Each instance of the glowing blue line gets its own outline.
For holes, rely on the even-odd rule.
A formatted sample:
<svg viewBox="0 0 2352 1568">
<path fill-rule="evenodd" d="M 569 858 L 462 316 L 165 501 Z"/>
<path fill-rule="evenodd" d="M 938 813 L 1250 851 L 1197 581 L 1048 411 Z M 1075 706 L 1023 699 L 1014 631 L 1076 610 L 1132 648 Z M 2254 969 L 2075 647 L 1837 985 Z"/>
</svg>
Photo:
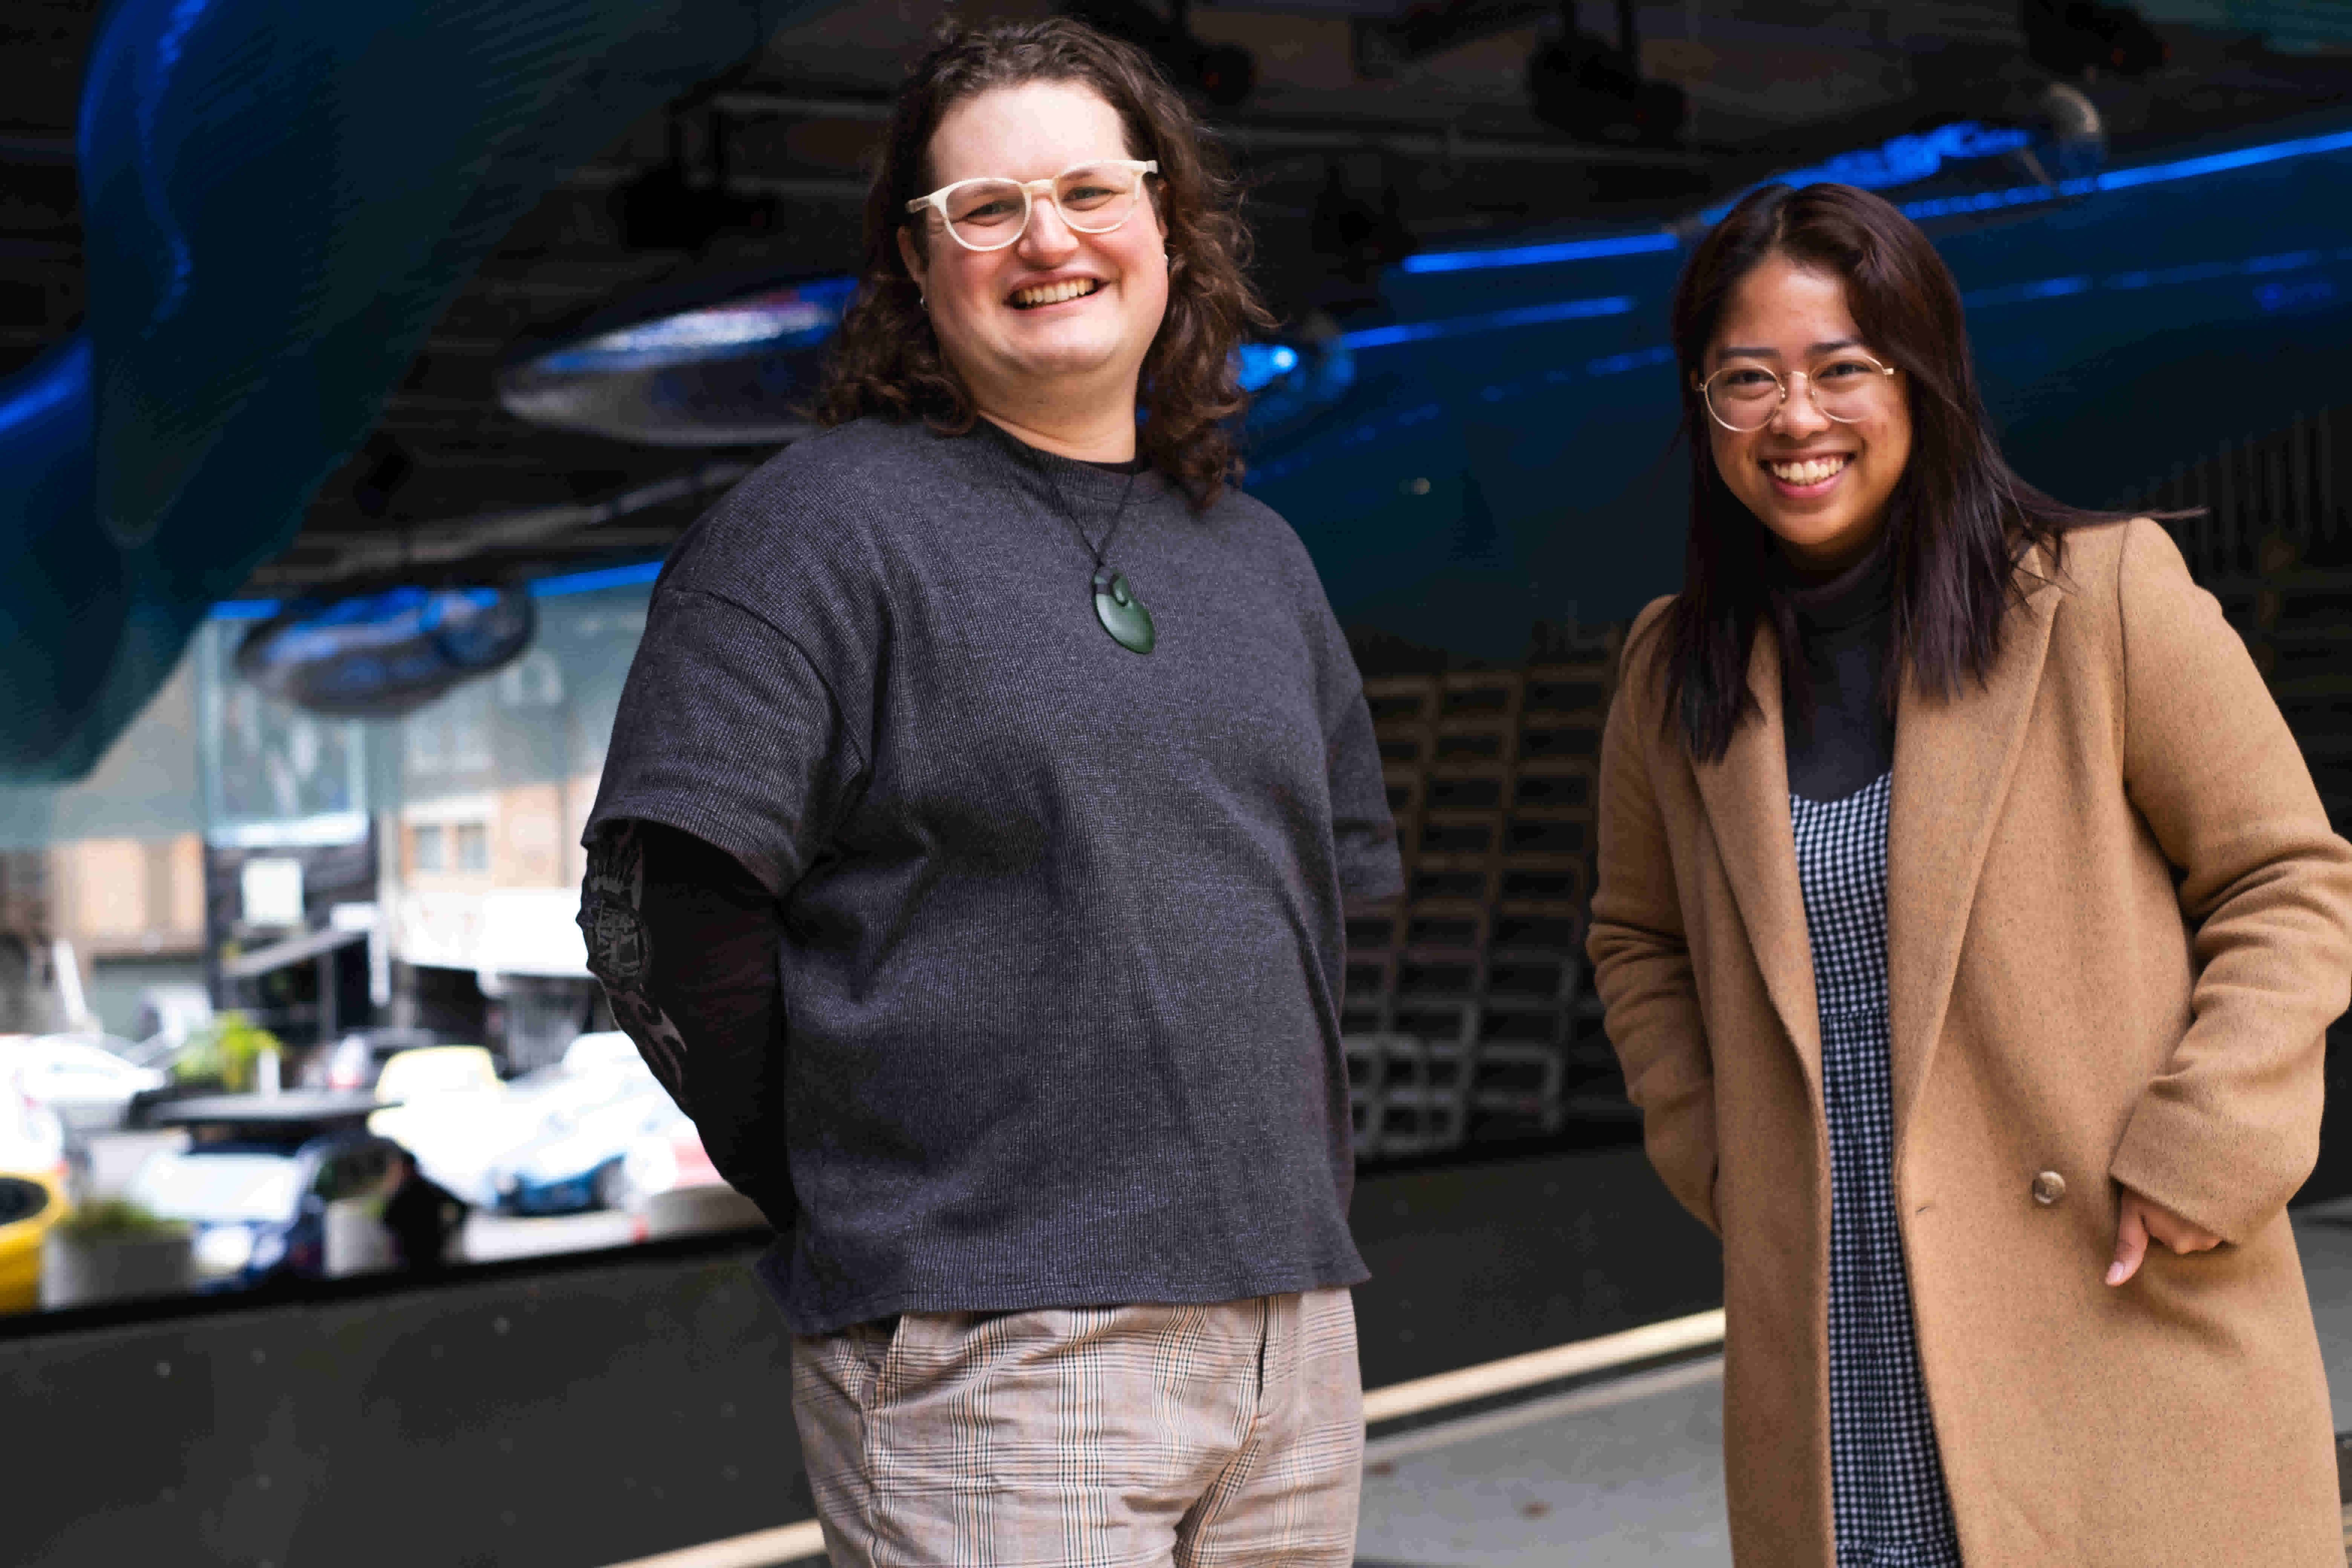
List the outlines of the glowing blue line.
<svg viewBox="0 0 2352 1568">
<path fill-rule="evenodd" d="M 1407 274 L 1439 273 L 1549 264 L 1675 250 L 1681 242 L 1672 233 L 1660 233 L 1568 241 L 1487 250 L 1425 253 L 1406 257 L 1399 266 Z"/>
<path fill-rule="evenodd" d="M 1342 334 L 1339 341 L 1349 349 L 1358 351 L 1465 334 L 1565 321 L 1630 314 L 1636 303 L 1633 297 L 1622 295 L 1558 302 L 1482 314 L 1360 330 Z"/>
<path fill-rule="evenodd" d="M 2034 204 L 2060 195 L 2078 195 L 2199 177 L 2280 161 L 2352 150 L 2352 132 L 2339 132 L 2255 146 L 2165 163 L 2109 171 L 2095 176 L 2061 181 L 2055 188 L 2033 184 L 1951 196 L 1924 198 L 1901 205 L 1901 210 L 1915 221 Z M 1425 253 L 1406 258 L 1398 268 L 1407 274 L 1440 273 L 1562 263 L 1674 250 L 1681 243 L 1674 235 L 1659 233 L 1473 251 Z"/>
<path fill-rule="evenodd" d="M 2097 286 L 2095 279 L 2086 275 L 2071 275 L 1976 290 L 1963 295 L 1964 304 L 1972 309 L 2090 292 Z"/>
<path fill-rule="evenodd" d="M 2352 150 L 2352 131 L 2250 147 L 2168 163 L 2105 172 L 2095 177 L 2100 190 L 2126 189 L 2146 184 L 2195 177 L 2294 158 Z"/>
<path fill-rule="evenodd" d="M 2166 268 L 2128 271 L 2095 279 L 2084 274 L 2059 277 L 1976 290 L 1964 295 L 1964 304 L 1975 309 L 2084 293 L 2096 289 L 2126 291 L 2165 286 L 2310 270 L 2326 265 L 2332 259 L 2352 259 L 2352 251 L 2329 252 L 2313 249 L 2262 256 L 2233 262 L 2200 262 Z"/>
<path fill-rule="evenodd" d="M 1588 376 L 1600 377 L 1673 363 L 1676 356 L 1673 348 L 1663 346 L 1594 359 L 1587 363 L 1583 369 Z"/>
<path fill-rule="evenodd" d="M 1953 197 L 1926 199 L 1903 205 L 1904 214 L 1916 220 L 2032 204 L 2060 195 L 2078 195 L 2191 179 L 2291 159 L 2352 151 L 2352 131 L 2266 144 L 2165 163 L 2109 171 L 2095 175 L 2059 182 L 2054 192 L 2049 186 L 2021 186 Z"/>
<path fill-rule="evenodd" d="M 549 576 L 533 580 L 525 585 L 532 598 L 550 598 L 586 593 L 606 588 L 650 584 L 658 575 L 662 563 L 656 561 Z M 284 606 L 280 600 L 227 600 L 213 605 L 209 618 L 224 622 L 264 621 L 278 614 Z"/>
<path fill-rule="evenodd" d="M 605 588 L 649 584 L 656 578 L 661 569 L 661 562 L 648 562 L 626 565 L 584 571 L 535 579 L 527 585 L 532 598 L 548 598 L 592 592 Z"/>
<path fill-rule="evenodd" d="M 77 396 L 88 397 L 91 379 L 92 353 L 88 337 L 75 339 L 44 373 L 0 405 L 0 433 L 27 424 Z"/>
</svg>

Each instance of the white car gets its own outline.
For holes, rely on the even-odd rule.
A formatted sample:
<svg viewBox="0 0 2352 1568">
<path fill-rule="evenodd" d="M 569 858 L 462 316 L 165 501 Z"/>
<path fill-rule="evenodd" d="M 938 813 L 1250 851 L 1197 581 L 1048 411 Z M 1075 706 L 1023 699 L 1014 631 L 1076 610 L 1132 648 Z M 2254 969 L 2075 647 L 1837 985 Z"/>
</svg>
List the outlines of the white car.
<svg viewBox="0 0 2352 1568">
<path fill-rule="evenodd" d="M 559 1147 L 585 1129 L 593 1143 L 609 1120 L 604 1108 L 659 1091 L 634 1044 L 622 1033 L 615 1031 L 580 1036 L 559 1060 L 508 1081 L 500 1096 L 459 1108 L 445 1107 L 420 1133 L 423 1145 L 410 1143 L 428 1176 L 480 1210 L 502 1206 L 501 1178 L 520 1176 L 520 1162 L 528 1151 L 530 1171 L 537 1173 L 548 1159 L 562 1159 Z"/>
<path fill-rule="evenodd" d="M 547 1116 L 536 1137 L 513 1147 L 489 1166 L 488 1178 L 497 1208 L 528 1215 L 622 1207 L 621 1163 L 635 1138 L 676 1109 L 648 1070 L 633 1075 L 616 1072 L 592 1076 L 581 1093 Z"/>
<path fill-rule="evenodd" d="M 674 1106 L 666 1106 L 631 1142 L 622 1161 L 619 1182 L 621 1205 L 631 1215 L 633 1240 L 688 1233 L 740 1229 L 766 1223 L 757 1205 L 730 1186 L 714 1167 L 692 1121 Z"/>
<path fill-rule="evenodd" d="M 140 1091 L 162 1087 L 166 1076 L 156 1068 L 133 1065 L 112 1047 L 129 1048 L 131 1043 L 107 1037 L 51 1035 L 10 1039 L 0 1045 L 0 1091 L 50 1112 L 68 1131 L 103 1130 L 120 1125 L 130 1099 Z"/>
</svg>

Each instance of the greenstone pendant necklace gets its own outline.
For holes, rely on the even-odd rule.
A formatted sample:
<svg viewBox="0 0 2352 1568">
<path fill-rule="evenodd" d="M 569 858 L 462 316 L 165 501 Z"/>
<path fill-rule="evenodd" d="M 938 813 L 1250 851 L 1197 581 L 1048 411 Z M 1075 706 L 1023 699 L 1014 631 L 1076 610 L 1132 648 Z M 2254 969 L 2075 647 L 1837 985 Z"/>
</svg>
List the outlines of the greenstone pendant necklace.
<svg viewBox="0 0 2352 1568">
<path fill-rule="evenodd" d="M 1106 632 L 1123 647 L 1139 655 L 1149 655 L 1156 645 L 1156 628 L 1149 609 L 1141 603 L 1126 575 L 1106 563 L 1106 556 L 1120 525 L 1139 476 L 1132 472 L 1101 547 L 1097 548 L 1088 539 L 1051 470 L 1040 465 L 1040 471 L 1046 479 L 1059 508 L 1095 562 L 1090 585 L 1097 617 Z"/>
</svg>

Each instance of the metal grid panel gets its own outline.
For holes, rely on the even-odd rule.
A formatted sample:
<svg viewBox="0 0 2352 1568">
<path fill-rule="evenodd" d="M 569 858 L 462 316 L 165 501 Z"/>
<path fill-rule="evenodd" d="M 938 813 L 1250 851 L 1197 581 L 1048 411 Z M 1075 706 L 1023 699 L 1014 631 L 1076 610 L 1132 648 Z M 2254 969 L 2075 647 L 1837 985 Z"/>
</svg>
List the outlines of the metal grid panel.
<svg viewBox="0 0 2352 1568">
<path fill-rule="evenodd" d="M 1614 626 L 1517 668 L 1378 677 L 1366 681 L 1403 862 L 1405 893 L 1396 900 L 1350 910 L 1346 1025 L 1360 1154 L 1396 1157 L 1443 1151 L 1489 1136 L 1559 1131 L 1573 1115 L 1622 1121 L 1631 1113 L 1589 997 L 1581 950 L 1592 883 L 1599 746 L 1623 632 Z"/>
</svg>

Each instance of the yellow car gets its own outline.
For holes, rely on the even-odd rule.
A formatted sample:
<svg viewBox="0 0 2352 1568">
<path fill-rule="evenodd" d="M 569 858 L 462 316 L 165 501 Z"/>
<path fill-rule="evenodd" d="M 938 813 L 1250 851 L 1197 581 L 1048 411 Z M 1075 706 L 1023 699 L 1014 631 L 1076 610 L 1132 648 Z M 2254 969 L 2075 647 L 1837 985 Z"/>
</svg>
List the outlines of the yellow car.
<svg viewBox="0 0 2352 1568">
<path fill-rule="evenodd" d="M 452 1156 L 479 1142 L 506 1104 L 508 1094 L 488 1050 L 478 1046 L 436 1046 L 402 1050 L 387 1059 L 374 1089 L 376 1099 L 389 1103 L 368 1117 L 369 1131 L 403 1145 L 434 1180 Z"/>
<path fill-rule="evenodd" d="M 0 1312 L 28 1311 L 38 1306 L 43 1245 L 46 1233 L 66 1212 L 64 1188 L 58 1173 L 53 1171 L 0 1172 Z"/>
<path fill-rule="evenodd" d="M 415 1047 L 401 1050 L 386 1059 L 373 1089 L 378 1100 L 397 1104 L 412 1103 L 429 1097 L 499 1091 L 501 1087 L 490 1052 L 478 1046 L 454 1045 Z"/>
</svg>

